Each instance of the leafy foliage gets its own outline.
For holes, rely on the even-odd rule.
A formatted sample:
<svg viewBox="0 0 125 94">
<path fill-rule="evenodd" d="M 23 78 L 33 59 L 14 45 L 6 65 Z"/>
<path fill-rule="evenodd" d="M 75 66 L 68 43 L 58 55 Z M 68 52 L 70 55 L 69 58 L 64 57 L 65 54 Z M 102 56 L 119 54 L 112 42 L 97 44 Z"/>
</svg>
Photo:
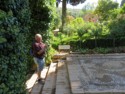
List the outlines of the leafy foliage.
<svg viewBox="0 0 125 94">
<path fill-rule="evenodd" d="M 121 7 L 122 8 L 118 10 L 120 10 L 120 14 L 125 14 L 125 4 Z"/>
<path fill-rule="evenodd" d="M 30 19 L 30 14 L 28 4 L 28 0 L 3 0 L 5 1 L 0 1 L 0 42 L 1 40 L 0 45 L 0 94 L 26 94 L 25 88 L 26 74 L 27 69 L 26 71 L 27 66 L 26 65 L 27 59 L 26 52 L 27 54 L 26 45 L 26 40 L 28 32 Z"/>
<path fill-rule="evenodd" d="M 59 32 L 54 38 L 53 47 L 57 47 L 60 44 L 70 44 L 73 49 L 78 49 L 86 47 L 90 48 L 99 47 L 109 47 L 122 46 L 124 45 L 124 40 L 125 32 L 124 34 L 125 25 L 124 21 L 125 17 L 125 5 L 119 8 L 117 3 L 112 0 L 99 0 L 96 8 L 93 12 L 94 6 L 92 10 L 91 6 L 86 6 L 81 10 L 83 11 L 72 9 L 74 10 L 68 10 L 68 16 L 66 19 L 66 23 L 64 27 L 64 31 L 61 33 Z M 110 51 L 109 49 L 106 50 L 102 48 L 96 50 L 98 54 L 98 52 L 106 53 Z M 78 18 L 79 14 L 81 18 Z M 84 17 L 84 21 L 83 19 Z"/>
<path fill-rule="evenodd" d="M 34 34 L 39 33 L 41 33 L 43 36 L 44 42 L 48 43 L 49 44 L 50 35 L 49 34 L 52 29 L 54 25 L 54 21 L 53 18 L 55 17 L 53 13 L 54 13 L 54 4 L 55 0 L 36 0 L 38 1 L 30 0 L 1 0 L 0 3 L 0 62 L 0 94 L 26 94 L 25 85 L 27 69 L 29 69 L 29 66 L 31 66 L 31 58 L 29 55 L 29 51 L 31 44 L 31 43 L 34 38 Z M 47 49 L 51 52 L 49 56 L 47 51 L 47 61 L 48 63 L 51 59 L 51 55 L 54 51 L 53 48 L 52 50 L 50 45 Z M 29 31 L 29 27 L 31 26 L 30 33 Z"/>
<path fill-rule="evenodd" d="M 113 38 L 121 37 L 125 36 L 125 30 L 124 32 L 125 26 L 125 15 L 123 14 L 119 15 L 118 15 L 117 19 L 112 20 L 109 24 L 109 25 L 111 36 L 115 37 Z"/>
<path fill-rule="evenodd" d="M 124 31 L 125 27 L 125 24 L 124 26 L 125 22 L 125 17 L 124 12 L 125 14 L 124 8 L 125 10 L 125 5 L 124 5 L 120 8 L 112 11 L 111 16 L 111 18 L 109 22 L 108 27 L 110 31 L 110 32 L 109 36 L 113 38 L 113 45 L 115 48 L 116 40 L 118 37 L 119 39 L 124 37 L 125 33 Z"/>
<path fill-rule="evenodd" d="M 53 11 L 52 13 L 53 8 L 51 4 L 53 3 L 51 2 L 52 0 L 49 1 L 45 0 L 41 0 L 33 1 L 35 0 L 30 0 L 30 4 L 31 12 L 32 16 L 31 14 L 32 22 L 32 27 L 31 28 L 32 32 L 36 33 L 45 32 L 46 32 L 46 31 L 49 27 L 51 23 L 49 23 L 53 18 Z M 37 32 L 36 30 L 37 27 Z"/>
<path fill-rule="evenodd" d="M 80 17 L 75 19 L 71 17 L 69 18 L 71 19 L 67 20 L 67 22 L 64 27 L 63 33 L 67 34 L 68 36 L 72 36 L 73 34 L 77 32 L 77 30 L 79 27 L 77 26 L 81 26 L 82 27 L 84 23 L 83 19 Z"/>
<path fill-rule="evenodd" d="M 94 12 L 100 16 L 100 20 L 103 21 L 104 20 L 108 20 L 109 16 L 109 15 L 110 10 L 112 10 L 118 7 L 118 3 L 111 1 L 113 0 L 107 0 L 109 1 L 105 0 L 99 0 L 98 3 L 98 5 L 95 10 L 96 11 Z"/>
</svg>

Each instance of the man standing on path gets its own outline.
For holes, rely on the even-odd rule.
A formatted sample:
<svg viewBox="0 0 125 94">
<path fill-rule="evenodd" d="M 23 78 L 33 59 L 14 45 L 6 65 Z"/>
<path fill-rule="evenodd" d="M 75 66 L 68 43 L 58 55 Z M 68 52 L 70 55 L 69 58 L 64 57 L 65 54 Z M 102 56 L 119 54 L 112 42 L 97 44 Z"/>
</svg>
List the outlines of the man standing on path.
<svg viewBox="0 0 125 94">
<path fill-rule="evenodd" d="M 40 34 L 36 34 L 35 37 L 35 41 L 32 46 L 33 57 L 35 58 L 33 58 L 36 65 L 37 65 L 37 69 L 38 81 L 39 83 L 42 79 L 41 78 L 41 71 L 43 70 L 44 64 L 45 63 L 44 60 L 45 52 L 46 46 L 42 41 L 42 36 Z"/>
</svg>

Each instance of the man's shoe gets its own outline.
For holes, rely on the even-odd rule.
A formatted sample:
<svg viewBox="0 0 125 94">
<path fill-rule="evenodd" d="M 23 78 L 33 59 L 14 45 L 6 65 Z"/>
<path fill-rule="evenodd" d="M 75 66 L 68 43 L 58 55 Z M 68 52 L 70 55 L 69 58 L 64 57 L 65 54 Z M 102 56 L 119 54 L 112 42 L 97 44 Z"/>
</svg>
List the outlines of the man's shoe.
<svg viewBox="0 0 125 94">
<path fill-rule="evenodd" d="M 41 78 L 40 77 L 37 81 L 39 82 L 37 83 L 43 84 L 46 82 Z"/>
</svg>

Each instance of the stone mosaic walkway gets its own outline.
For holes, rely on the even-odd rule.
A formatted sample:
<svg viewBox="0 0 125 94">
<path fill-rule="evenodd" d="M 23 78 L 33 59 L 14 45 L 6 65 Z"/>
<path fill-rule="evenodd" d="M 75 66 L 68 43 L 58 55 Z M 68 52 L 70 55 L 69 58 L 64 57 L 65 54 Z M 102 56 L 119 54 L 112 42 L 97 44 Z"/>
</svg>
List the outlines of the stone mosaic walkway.
<svg viewBox="0 0 125 94">
<path fill-rule="evenodd" d="M 76 55 L 71 55 L 68 57 L 67 58 L 69 74 L 70 81 L 71 85 L 71 89 L 73 94 L 125 94 L 125 54 L 118 54 L 100 55 L 78 55 L 74 54 Z"/>
</svg>

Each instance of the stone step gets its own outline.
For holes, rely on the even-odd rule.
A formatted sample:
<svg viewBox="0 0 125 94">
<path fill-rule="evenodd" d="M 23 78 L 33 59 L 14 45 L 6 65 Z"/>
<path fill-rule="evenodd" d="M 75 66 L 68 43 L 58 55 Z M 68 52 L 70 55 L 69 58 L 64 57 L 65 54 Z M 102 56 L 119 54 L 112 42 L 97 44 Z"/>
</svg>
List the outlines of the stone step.
<svg viewBox="0 0 125 94">
<path fill-rule="evenodd" d="M 52 58 L 53 61 L 57 61 L 61 59 L 65 59 L 67 55 L 68 57 L 69 53 L 58 53 L 54 54 L 54 56 Z"/>
<path fill-rule="evenodd" d="M 56 89 L 55 94 L 71 94 L 69 83 L 68 75 L 67 70 L 66 66 L 67 68 L 65 60 L 60 60 L 58 63 L 57 74 L 56 85 Z"/>
<path fill-rule="evenodd" d="M 39 94 L 40 93 L 43 86 L 43 84 L 39 83 L 35 80 L 36 81 L 31 91 L 31 94 Z M 45 67 L 41 73 L 41 78 L 45 80 L 47 73 L 49 68 L 47 67 Z"/>
<path fill-rule="evenodd" d="M 109 56 L 101 57 L 102 55 L 98 57 L 97 55 L 97 57 L 93 55 L 92 56 L 86 55 L 78 55 L 72 54 L 67 56 L 66 60 L 58 60 L 58 62 L 57 64 L 53 63 L 51 63 L 45 82 L 44 86 L 43 88 L 39 90 L 42 90 L 42 92 L 32 93 L 33 94 L 125 94 L 124 87 L 124 66 L 125 61 L 122 55 L 119 56 L 115 59 L 110 60 L 109 61 Z M 96 81 L 92 79 L 95 75 L 95 77 L 100 77 L 101 81 L 105 80 L 104 81 L 104 82 L 108 80 L 102 79 L 102 72 L 104 76 L 103 78 L 105 77 L 105 71 L 107 72 L 106 73 L 110 72 L 109 70 L 111 69 L 111 73 L 112 71 L 111 67 L 116 68 L 115 72 L 116 71 L 121 75 L 122 75 L 122 78 L 119 87 L 116 87 L 116 91 L 115 89 L 107 89 L 107 86 L 105 89 L 105 85 L 101 84 L 101 90 L 99 86 L 93 88 L 93 84 L 96 86 L 96 84 L 94 83 L 91 83 Z M 104 72 L 103 70 L 99 71 L 97 71 L 101 69 L 104 68 L 106 66 L 110 68 L 108 70 L 106 69 Z M 105 66 L 104 67 L 102 66 L 103 62 L 105 65 Z M 106 58 L 105 62 L 104 62 L 104 58 Z M 119 83 L 119 81 L 121 79 L 117 79 Z M 97 67 L 99 66 L 101 66 L 101 68 Z M 95 71 L 96 67 L 98 69 Z M 117 68 L 121 68 L 119 69 L 117 71 Z M 69 76 L 69 81 L 68 83 L 68 78 Z M 67 74 L 68 72 L 68 77 L 67 78 Z M 112 58 L 112 54 L 111 56 L 110 58 Z M 37 76 L 33 76 L 33 78 Z M 121 76 L 118 75 L 120 78 Z M 123 68 L 121 67 L 122 65 L 123 67 Z M 56 76 L 57 73 L 57 78 Z M 36 91 L 38 90 L 37 88 Z M 111 61 L 113 60 L 113 62 Z M 69 85 L 67 84 L 69 83 Z M 109 85 L 111 85 L 110 83 Z M 98 63 L 98 66 L 97 65 Z M 38 87 L 39 89 L 39 86 Z"/>
<path fill-rule="evenodd" d="M 32 88 L 34 85 L 36 81 L 38 76 L 37 77 L 36 71 L 31 77 L 30 79 L 26 81 L 26 90 L 29 92 L 31 92 Z"/>
<path fill-rule="evenodd" d="M 51 63 L 48 73 L 46 78 L 45 83 L 42 90 L 41 94 L 54 94 L 55 90 L 56 85 L 55 87 L 56 79 L 56 73 L 57 63 Z"/>
<path fill-rule="evenodd" d="M 80 79 L 81 79 L 81 74 L 82 76 L 81 72 L 82 74 L 82 69 L 80 65 L 79 66 L 79 62 L 77 58 L 78 57 L 74 57 L 71 56 L 67 57 L 67 59 L 66 59 L 68 71 L 70 84 L 72 94 L 84 94 L 84 91 L 81 83 L 82 83 Z"/>
</svg>

